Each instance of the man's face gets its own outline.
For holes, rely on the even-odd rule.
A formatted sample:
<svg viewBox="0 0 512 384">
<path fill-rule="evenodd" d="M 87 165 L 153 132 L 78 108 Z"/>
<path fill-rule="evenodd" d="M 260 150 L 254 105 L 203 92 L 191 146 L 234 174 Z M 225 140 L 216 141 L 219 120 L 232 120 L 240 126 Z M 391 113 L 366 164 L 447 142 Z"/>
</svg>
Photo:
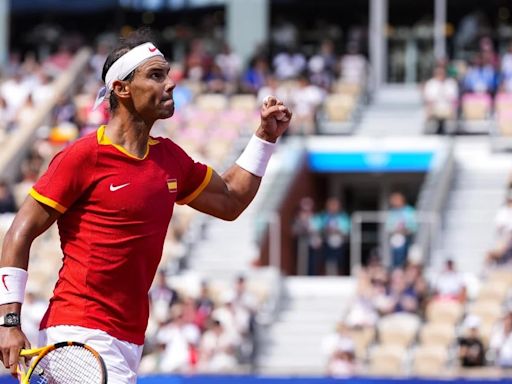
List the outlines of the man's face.
<svg viewBox="0 0 512 384">
<path fill-rule="evenodd" d="M 136 112 L 145 120 L 154 120 L 170 118 L 174 112 L 174 102 L 172 98 L 172 93 L 175 86 L 169 75 L 170 67 L 168 63 L 161 57 L 154 57 L 141 65 L 136 71 L 133 79 L 129 86 L 133 104 Z"/>
</svg>

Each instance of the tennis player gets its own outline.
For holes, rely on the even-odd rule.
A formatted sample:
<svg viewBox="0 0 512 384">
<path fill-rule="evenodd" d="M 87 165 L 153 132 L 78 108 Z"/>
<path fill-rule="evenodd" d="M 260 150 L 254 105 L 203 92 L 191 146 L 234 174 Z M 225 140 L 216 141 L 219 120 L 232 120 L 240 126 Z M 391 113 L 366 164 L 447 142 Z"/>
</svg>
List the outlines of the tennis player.
<svg viewBox="0 0 512 384">
<path fill-rule="evenodd" d="M 97 105 L 109 97 L 111 120 L 95 132 L 79 139 L 55 156 L 48 169 L 34 185 L 15 218 L 4 240 L 0 265 L 0 356 L 5 366 L 15 373 L 20 349 L 29 347 L 29 343 L 20 327 L 20 310 L 24 297 L 30 248 L 33 240 L 57 221 L 64 255 L 62 268 L 46 313 L 41 324 L 41 345 L 68 340 L 87 343 L 101 354 L 107 366 L 110 384 L 135 383 L 149 312 L 148 293 L 160 260 L 164 241 L 175 203 L 186 204 L 200 211 L 225 220 L 233 220 L 241 214 L 255 196 L 277 140 L 289 126 L 291 111 L 272 95 L 262 105 L 260 126 L 234 165 L 221 176 L 206 165 L 193 161 L 179 146 L 169 139 L 149 136 L 155 120 L 170 118 L 174 113 L 173 90 L 175 86 L 169 76 L 169 64 L 147 35 L 139 31 L 121 43 L 107 58 L 103 69 L 104 91 L 98 95 Z"/>
</svg>

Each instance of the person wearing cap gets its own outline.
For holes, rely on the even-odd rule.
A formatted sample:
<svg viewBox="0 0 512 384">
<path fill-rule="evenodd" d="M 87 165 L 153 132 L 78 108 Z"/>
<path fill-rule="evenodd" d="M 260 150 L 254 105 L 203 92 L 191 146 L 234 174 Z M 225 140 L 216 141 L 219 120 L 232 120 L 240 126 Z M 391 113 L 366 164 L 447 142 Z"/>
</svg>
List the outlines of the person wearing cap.
<svg viewBox="0 0 512 384">
<path fill-rule="evenodd" d="M 461 367 L 477 367 L 485 365 L 485 348 L 480 333 L 480 327 L 481 323 L 480 318 L 474 315 L 468 315 L 463 323 L 464 335 L 458 339 L 458 343 L 459 349 L 458 354 Z"/>
<path fill-rule="evenodd" d="M 291 111 L 275 97 L 269 96 L 262 105 L 260 125 L 235 164 L 221 176 L 206 165 L 194 161 L 171 139 L 150 136 L 150 131 L 156 120 L 170 118 L 174 111 L 173 93 L 174 85 L 169 75 L 170 67 L 164 56 L 152 42 L 148 35 L 138 31 L 124 40 L 107 56 L 102 73 L 105 86 L 97 97 L 96 107 L 108 98 L 111 114 L 108 124 L 76 141 L 54 157 L 47 170 L 31 189 L 5 237 L 0 265 L 0 338 L 1 360 L 15 375 L 20 349 L 29 347 L 29 342 L 21 330 L 20 312 L 25 290 L 30 247 L 34 239 L 56 222 L 59 228 L 63 258 L 63 265 L 47 311 L 41 323 L 40 345 L 66 340 L 73 340 L 86 343 L 97 350 L 105 360 L 110 384 L 135 383 L 149 314 L 148 293 L 162 255 L 162 248 L 175 203 L 188 205 L 197 210 L 225 220 L 233 220 L 241 214 L 254 198 L 277 140 L 288 128 L 291 117 Z M 5 318 L 8 314 L 10 321 L 7 326 Z"/>
</svg>

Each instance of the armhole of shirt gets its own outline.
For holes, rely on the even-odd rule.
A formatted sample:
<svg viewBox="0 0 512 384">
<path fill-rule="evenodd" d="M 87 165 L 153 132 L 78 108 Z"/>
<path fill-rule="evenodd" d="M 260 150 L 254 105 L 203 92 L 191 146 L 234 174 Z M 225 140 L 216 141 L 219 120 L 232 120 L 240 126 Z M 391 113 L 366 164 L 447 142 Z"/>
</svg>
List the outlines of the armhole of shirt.
<svg viewBox="0 0 512 384">
<path fill-rule="evenodd" d="M 207 170 L 203 180 L 202 182 L 194 191 L 184 198 L 178 201 L 175 202 L 180 205 L 185 205 L 189 203 L 194 200 L 197 196 L 199 196 L 209 183 L 212 177 L 213 171 L 211 167 L 207 166 Z"/>
<path fill-rule="evenodd" d="M 29 195 L 37 201 L 56 210 L 62 214 L 66 212 L 67 208 L 56 201 L 43 195 L 38 192 L 33 188 L 31 188 L 29 192 Z"/>
</svg>

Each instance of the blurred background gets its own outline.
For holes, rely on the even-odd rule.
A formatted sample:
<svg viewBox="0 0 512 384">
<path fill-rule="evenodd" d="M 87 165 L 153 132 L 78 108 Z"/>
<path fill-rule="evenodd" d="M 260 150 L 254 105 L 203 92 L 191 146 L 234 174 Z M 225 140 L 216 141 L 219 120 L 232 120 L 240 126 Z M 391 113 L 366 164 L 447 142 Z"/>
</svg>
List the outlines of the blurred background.
<svg viewBox="0 0 512 384">
<path fill-rule="evenodd" d="M 275 94 L 295 112 L 291 126 L 272 159 L 256 200 L 236 222 L 226 223 L 177 205 L 168 233 L 161 265 L 150 294 L 151 314 L 140 370 L 140 383 L 250 382 L 326 382 L 345 377 L 357 382 L 428 378 L 434 380 L 506 380 L 512 367 L 512 176 L 512 2 L 505 0 L 71 0 L 0 0 L 0 242 L 28 191 L 55 153 L 72 141 L 108 122 L 108 107 L 92 110 L 104 60 L 119 36 L 145 25 L 153 30 L 159 47 L 171 63 L 176 111 L 173 118 L 156 123 L 151 134 L 172 138 L 196 159 L 223 171 L 234 162 L 258 125 L 260 103 L 268 94 Z M 24 332 L 36 344 L 38 324 L 50 297 L 62 259 L 56 227 L 52 227 L 32 246 L 27 293 L 22 315 Z M 6 375 L 0 382 L 13 382 Z"/>
</svg>

